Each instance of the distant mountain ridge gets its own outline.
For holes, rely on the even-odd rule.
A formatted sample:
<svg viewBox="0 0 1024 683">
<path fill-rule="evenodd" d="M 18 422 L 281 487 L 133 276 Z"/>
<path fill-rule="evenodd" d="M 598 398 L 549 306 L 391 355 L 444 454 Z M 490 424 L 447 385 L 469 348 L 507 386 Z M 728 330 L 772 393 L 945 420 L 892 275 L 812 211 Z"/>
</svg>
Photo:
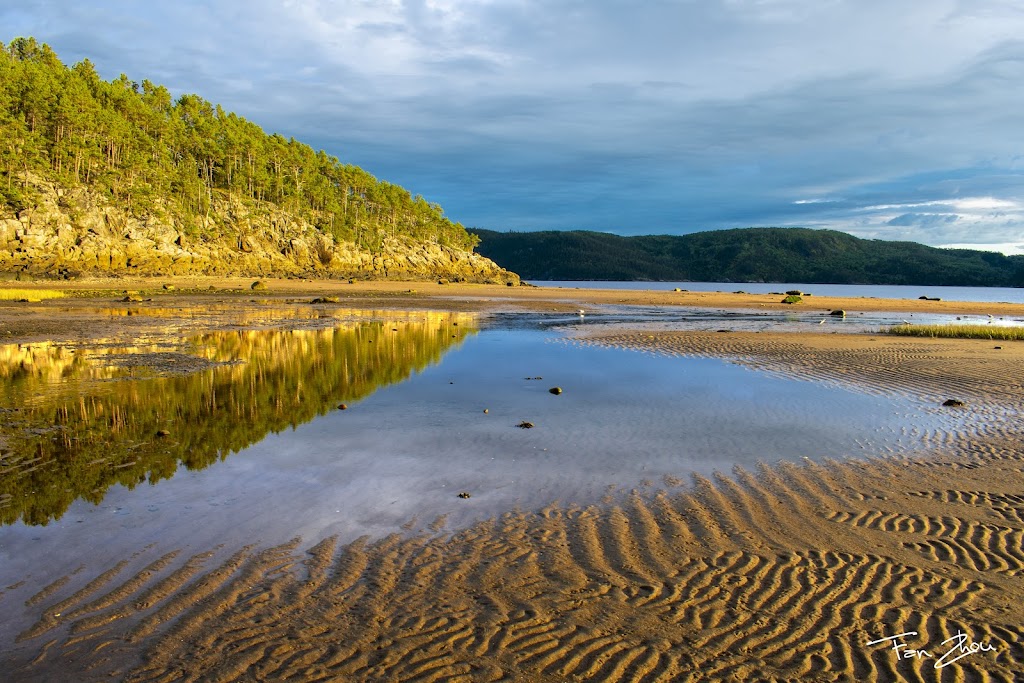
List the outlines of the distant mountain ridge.
<svg viewBox="0 0 1024 683">
<path fill-rule="evenodd" d="M 590 231 L 503 232 L 473 230 L 481 239 L 477 252 L 528 280 L 601 280 L 767 282 L 798 282 L 802 283 L 1024 287 L 1024 256 L 1007 256 L 998 253 L 961 249 L 940 249 L 912 242 L 865 240 L 839 231 L 798 228 L 741 228 L 673 236 L 665 235 L 626 237 Z"/>
</svg>

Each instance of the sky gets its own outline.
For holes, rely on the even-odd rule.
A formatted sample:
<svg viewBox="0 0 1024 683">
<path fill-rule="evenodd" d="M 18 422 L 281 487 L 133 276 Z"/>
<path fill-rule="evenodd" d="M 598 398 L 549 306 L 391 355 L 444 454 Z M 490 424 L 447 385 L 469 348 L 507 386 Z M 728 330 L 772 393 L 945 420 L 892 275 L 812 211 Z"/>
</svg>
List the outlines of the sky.
<svg viewBox="0 0 1024 683">
<path fill-rule="evenodd" d="M 274 132 L 291 136 L 440 204 L 449 217 L 469 227 L 503 230 L 586 229 L 622 234 L 683 234 L 701 230 L 757 226 L 796 226 L 837 229 L 862 237 L 1024 253 L 1024 3 L 1011 0 L 152 0 L 2 0 L 0 42 L 27 35 L 49 44 L 69 66 L 88 57 L 103 77 L 154 81 L 177 95 L 193 92 Z"/>
</svg>

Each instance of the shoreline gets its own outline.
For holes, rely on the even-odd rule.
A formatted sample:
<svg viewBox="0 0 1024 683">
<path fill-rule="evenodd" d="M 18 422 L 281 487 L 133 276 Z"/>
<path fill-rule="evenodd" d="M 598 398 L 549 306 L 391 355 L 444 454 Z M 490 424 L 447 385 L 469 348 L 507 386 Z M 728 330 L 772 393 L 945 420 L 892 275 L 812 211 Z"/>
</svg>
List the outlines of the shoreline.
<svg viewBox="0 0 1024 683">
<path fill-rule="evenodd" d="M 929 456 L 770 466 L 693 480 L 692 487 L 668 482 L 595 506 L 553 505 L 538 511 L 513 511 L 462 530 L 361 541 L 342 547 L 335 541 L 233 549 L 228 557 L 211 559 L 208 548 L 189 548 L 135 572 L 90 566 L 61 585 L 3 588 L 0 605 L 13 610 L 15 596 L 40 616 L 30 636 L 0 655 L 25 680 L 45 680 L 56 671 L 79 680 L 270 680 L 282 678 L 365 680 L 669 680 L 690 675 L 705 680 L 818 677 L 822 680 L 938 680 L 939 672 L 928 659 L 902 660 L 877 639 L 914 630 L 907 646 L 933 650 L 959 630 L 994 647 L 953 664 L 961 677 L 1009 680 L 1024 666 L 1024 496 L 1024 455 L 1015 416 L 1024 408 L 1017 373 L 1024 350 L 1019 342 L 944 340 L 847 334 L 642 332 L 617 331 L 581 337 L 579 341 L 667 354 L 716 356 L 741 361 L 769 371 L 859 386 L 861 390 L 906 392 L 932 400 L 961 397 L 985 418 L 983 430 L 929 435 Z M 760 295 L 657 292 L 562 290 L 412 283 L 330 283 L 326 287 L 295 281 L 269 282 L 269 292 L 245 293 L 249 279 L 220 285 L 239 289 L 228 300 L 339 295 L 339 306 L 475 311 L 520 309 L 563 313 L 580 302 L 749 308 Z M 65 331 L 94 338 L 137 330 L 95 311 L 114 300 L 69 299 L 30 304 L 4 303 L 0 311 L 18 313 L 10 341 L 27 339 L 59 309 Z M 959 304 L 954 313 L 1024 314 L 1024 306 L 976 307 L 955 302 L 868 300 L 886 310 L 935 312 L 939 304 Z M 133 306 L 143 320 L 148 307 L 228 295 L 176 291 Z M 841 300 L 812 298 L 824 308 Z"/>
<path fill-rule="evenodd" d="M 941 301 L 915 299 L 886 299 L 874 297 L 839 297 L 808 295 L 799 304 L 781 304 L 781 295 L 725 292 L 675 291 L 668 289 L 602 289 L 460 283 L 439 284 L 435 281 L 356 281 L 328 280 L 193 276 L 153 277 L 85 278 L 67 281 L 2 282 L 0 289 L 52 289 L 75 293 L 97 292 L 113 295 L 127 291 L 137 291 L 156 298 L 164 297 L 246 295 L 254 297 L 274 297 L 331 295 L 352 299 L 391 299 L 421 303 L 423 299 L 450 298 L 470 302 L 481 300 L 496 301 L 508 300 L 531 306 L 552 306 L 555 311 L 565 302 L 734 308 L 807 311 L 844 309 L 850 311 L 881 311 L 946 314 L 1013 315 L 1024 317 L 1024 303 Z M 250 287 L 257 281 L 264 283 L 267 289 L 253 291 Z M 164 291 L 164 285 L 172 286 L 174 291 Z"/>
<path fill-rule="evenodd" d="M 34 301 L 0 300 L 0 344 L 43 341 L 58 338 L 67 342 L 115 335 L 133 325 L 144 326 L 147 312 L 154 316 L 159 308 L 170 318 L 174 310 L 205 306 L 224 311 L 226 320 L 232 307 L 314 305 L 316 298 L 330 298 L 327 305 L 376 310 L 438 310 L 477 313 L 518 311 L 545 313 L 574 313 L 585 305 L 639 306 L 669 310 L 714 310 L 759 313 L 784 313 L 824 318 L 833 310 L 844 310 L 852 317 L 873 312 L 912 316 L 916 314 L 1024 319 L 1024 304 L 863 298 L 809 297 L 797 305 L 782 304 L 778 296 L 716 292 L 676 292 L 664 290 L 603 290 L 524 287 L 456 283 L 377 281 L 317 281 L 293 279 L 261 280 L 268 288 L 255 291 L 250 288 L 256 280 L 248 278 L 174 277 L 166 278 L 129 278 L 23 283 L 0 283 L 0 289 L 67 291 L 67 297 Z M 183 321 L 188 328 L 207 329 L 217 326 L 215 309 L 199 321 Z M 117 308 L 120 319 L 112 323 L 102 310 Z M 129 292 L 137 301 L 124 301 Z"/>
</svg>

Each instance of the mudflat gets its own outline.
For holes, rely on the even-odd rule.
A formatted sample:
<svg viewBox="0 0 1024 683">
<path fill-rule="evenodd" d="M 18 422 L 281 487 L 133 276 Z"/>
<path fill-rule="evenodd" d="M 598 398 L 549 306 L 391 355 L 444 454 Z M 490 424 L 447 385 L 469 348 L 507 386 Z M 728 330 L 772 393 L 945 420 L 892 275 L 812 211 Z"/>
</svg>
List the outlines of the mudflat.
<svg viewBox="0 0 1024 683">
<path fill-rule="evenodd" d="M 229 681 L 234 680 L 368 681 L 1015 680 L 1024 666 L 1024 450 L 1019 418 L 1024 407 L 1024 343 L 974 340 L 938 340 L 857 334 L 650 331 L 619 328 L 579 335 L 579 343 L 725 358 L 777 373 L 858 387 L 860 391 L 913 396 L 937 404 L 955 398 L 978 419 L 926 435 L 923 455 L 850 460 L 786 464 L 664 481 L 598 505 L 558 504 L 535 510 L 508 510 L 493 519 L 450 532 L 410 532 L 344 544 L 333 538 L 265 547 L 257 541 L 229 549 L 182 547 L 137 570 L 127 557 L 113 566 L 97 566 L 82 556 L 81 570 L 42 586 L 26 580 L 0 588 L 0 612 L 32 614 L 34 623 L 1 648 L 0 667 L 11 680 Z M 96 294 L 34 303 L 0 302 L 0 342 L 126 338 L 159 330 L 165 335 L 269 322 L 259 314 L 263 303 L 335 297 L 346 307 L 471 311 L 516 310 L 569 311 L 595 304 L 788 309 L 776 296 L 663 291 L 606 291 L 409 283 L 268 282 L 267 290 L 253 291 L 250 280 L 157 280 L 61 284 Z M 812 297 L 799 307 L 1024 317 L 1021 305 Z M 141 302 L 118 302 L 123 290 L 138 291 Z"/>
</svg>

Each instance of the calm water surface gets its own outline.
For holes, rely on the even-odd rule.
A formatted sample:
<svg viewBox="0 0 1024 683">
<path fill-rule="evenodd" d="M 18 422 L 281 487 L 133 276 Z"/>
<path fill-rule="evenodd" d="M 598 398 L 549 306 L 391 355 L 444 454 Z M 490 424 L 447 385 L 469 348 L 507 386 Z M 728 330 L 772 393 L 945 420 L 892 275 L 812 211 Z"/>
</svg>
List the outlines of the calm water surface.
<svg viewBox="0 0 1024 683">
<path fill-rule="evenodd" d="M 430 527 L 451 529 L 516 508 L 533 509 L 554 501 L 587 506 L 610 493 L 680 485 L 692 476 L 777 461 L 908 453 L 921 446 L 923 434 L 948 427 L 949 413 L 901 396 L 876 396 L 825 383 L 774 376 L 715 359 L 678 358 L 574 344 L 560 330 L 566 324 L 636 324 L 646 313 L 611 308 L 585 317 L 512 315 L 483 319 L 444 313 L 352 322 L 323 329 L 239 331 L 204 334 L 177 351 L 141 350 L 201 359 L 210 365 L 189 373 L 150 372 L 132 360 L 140 348 L 72 349 L 54 345 L 0 347 L 0 387 L 5 403 L 4 447 L 0 465 L 0 587 L 23 580 L 38 587 L 85 564 L 98 572 L 146 546 L 146 559 L 178 547 L 197 552 L 219 545 L 276 544 L 300 535 L 309 542 L 335 533 L 345 540 Z"/>
</svg>

